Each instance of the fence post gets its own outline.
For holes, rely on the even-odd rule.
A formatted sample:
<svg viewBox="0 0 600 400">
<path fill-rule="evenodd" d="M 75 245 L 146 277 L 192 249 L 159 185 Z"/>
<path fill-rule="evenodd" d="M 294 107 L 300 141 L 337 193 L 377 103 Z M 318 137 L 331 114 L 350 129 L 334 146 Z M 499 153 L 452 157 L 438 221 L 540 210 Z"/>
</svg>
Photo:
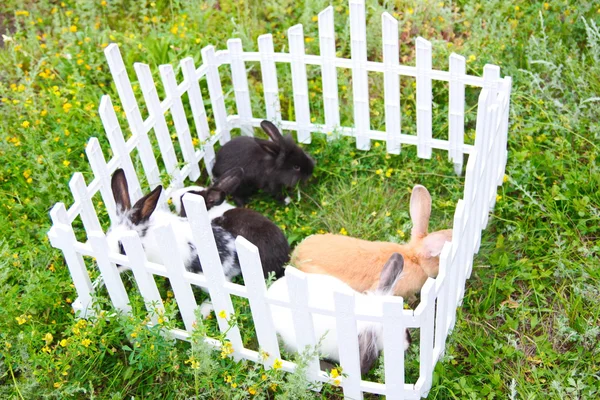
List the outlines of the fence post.
<svg viewBox="0 0 600 400">
<path fill-rule="evenodd" d="M 300 23 L 288 29 L 288 33 L 291 61 L 291 67 L 295 115 L 297 126 L 297 132 L 298 142 L 307 144 L 311 143 L 310 120 L 310 113 L 308 93 L 308 88 L 306 72 L 304 38 L 303 28 Z"/>
<path fill-rule="evenodd" d="M 354 294 L 341 293 L 336 291 L 334 293 L 334 300 L 336 316 L 337 334 L 338 348 L 340 361 L 343 371 L 349 376 L 342 381 L 343 392 L 345 398 L 359 399 L 363 399 L 363 394 L 360 388 L 361 376 L 359 347 L 357 323 L 355 315 L 355 299 Z"/>
<path fill-rule="evenodd" d="M 66 209 L 64 203 L 56 203 L 50 212 L 53 225 L 48 234 L 49 239 L 53 247 L 61 249 L 74 284 L 78 297 L 72 305 L 75 310 L 80 312 L 80 317 L 85 318 L 94 314 L 92 307 L 92 298 L 93 288 L 83 257 L 73 247 L 77 241 L 72 227 L 68 220 Z"/>
<path fill-rule="evenodd" d="M 216 314 L 223 310 L 228 317 L 233 314 L 234 310 L 230 295 L 225 289 L 226 279 L 224 275 L 222 266 L 204 200 L 201 196 L 192 194 L 185 194 L 183 200 L 188 218 L 192 231 L 193 240 L 201 262 L 203 272 L 207 279 L 208 288 L 211 300 Z M 237 357 L 239 353 L 243 348 L 239 327 L 235 326 L 230 329 L 227 321 L 217 316 L 217 322 L 222 333 L 228 331 L 227 336 L 232 345 Z"/>
<path fill-rule="evenodd" d="M 405 380 L 405 369 L 404 340 L 399 340 L 404 334 L 406 328 L 403 322 L 403 298 L 388 296 L 383 301 L 383 332 L 384 354 L 385 382 L 385 391 L 386 399 L 394 400 L 395 399 L 401 400 L 405 398 L 404 388 Z"/>
<path fill-rule="evenodd" d="M 339 100 L 338 83 L 337 70 L 335 64 L 336 53 L 335 48 L 335 36 L 333 7 L 329 6 L 318 14 L 319 41 L 321 58 L 321 71 L 323 92 L 323 96 L 325 119 L 325 127 L 328 141 L 334 138 L 333 131 L 340 127 Z"/>
<path fill-rule="evenodd" d="M 449 158 L 454 164 L 455 174 L 460 175 L 462 171 L 463 163 L 464 127 L 465 89 L 463 78 L 466 73 L 466 62 L 464 57 L 453 53 L 449 56 L 449 70 L 450 74 L 449 91 L 449 113 L 448 117 L 449 123 Z"/>
<path fill-rule="evenodd" d="M 246 68 L 243 58 L 243 49 L 241 39 L 228 39 L 227 44 L 231 60 L 231 67 L 232 81 L 235 94 L 236 104 L 237 109 L 240 120 L 241 133 L 248 136 L 254 136 L 254 130 L 252 124 L 252 113 Z"/>
<path fill-rule="evenodd" d="M 165 118 L 152 74 L 148 65 L 140 63 L 135 63 L 134 68 L 136 72 L 142 93 L 147 106 L 149 116 L 154 119 L 154 131 L 160 150 L 161 155 L 167 172 L 171 175 L 176 183 L 183 184 L 179 169 L 177 167 L 178 161 L 174 149 L 168 126 Z"/>
<path fill-rule="evenodd" d="M 366 69 L 367 55 L 366 28 L 365 5 L 364 0 L 349 0 L 350 12 L 350 26 L 351 48 L 353 101 L 356 144 L 358 150 L 369 150 L 371 145 L 369 136 L 370 126 L 370 109 L 368 89 L 368 74 Z"/>
<path fill-rule="evenodd" d="M 122 132 L 109 96 L 105 94 L 101 99 L 99 109 L 99 113 L 108 139 L 113 153 L 113 158 L 118 160 L 118 165 L 124 170 L 128 184 L 131 201 L 133 204 L 142 197 L 142 190 L 134 167 Z M 158 180 L 151 184 L 152 188 L 156 186 L 161 182 Z"/>
<path fill-rule="evenodd" d="M 179 250 L 173 228 L 169 223 L 158 227 L 154 231 L 156 245 L 159 250 L 164 265 L 178 305 L 186 330 L 191 333 L 195 327 L 197 303 L 190 284 L 185 277 L 186 269 Z"/>
<path fill-rule="evenodd" d="M 96 213 L 91 199 L 89 195 L 87 186 L 82 173 L 76 172 L 69 182 L 69 186 L 73 195 L 75 202 L 80 204 L 81 211 L 80 214 L 85 230 L 88 236 L 95 231 L 102 231 L 102 229 Z"/>
<path fill-rule="evenodd" d="M 160 174 L 150 141 L 144 126 L 143 120 L 129 79 L 117 44 L 112 43 L 104 49 L 104 52 L 112 75 L 133 136 L 138 138 L 139 142 L 138 146 L 139 154 L 146 176 L 151 187 L 153 189 L 160 184 Z"/>
<path fill-rule="evenodd" d="M 271 34 L 265 34 L 258 37 L 258 45 L 260 56 L 261 73 L 262 77 L 265 102 L 267 119 L 276 124 L 282 120 L 277 77 L 277 72 L 274 59 L 274 50 L 272 36 Z"/>
<path fill-rule="evenodd" d="M 147 258 L 138 235 L 136 231 L 128 231 L 122 235 L 121 240 L 129 261 L 136 283 L 145 303 L 146 309 L 150 314 L 153 324 L 158 324 L 158 315 L 163 315 L 165 311 L 163 302 L 153 276 L 146 268 Z"/>
<path fill-rule="evenodd" d="M 206 73 L 208 88 L 216 124 L 217 131 L 220 135 L 220 144 L 222 145 L 226 143 L 230 140 L 230 129 L 229 124 L 227 121 L 227 112 L 225 106 L 224 99 L 218 67 L 215 54 L 215 50 L 213 46 L 207 46 L 201 50 L 203 62 L 207 67 L 207 73 Z"/>
<path fill-rule="evenodd" d="M 274 326 L 269 305 L 266 300 L 267 289 L 263 275 L 263 271 L 257 247 L 241 236 L 238 236 L 236 240 L 236 247 L 237 249 L 245 285 L 247 289 L 249 303 L 259 345 L 259 348 L 267 352 L 268 356 L 264 361 L 265 368 L 270 369 L 276 359 L 281 359 L 277 337 Z"/>
<path fill-rule="evenodd" d="M 188 92 L 191 109 L 198 136 L 203 141 L 204 161 L 207 172 L 212 179 L 212 170 L 215 160 L 215 153 L 213 145 L 211 142 L 210 133 L 204 102 L 198 81 L 199 81 L 193 59 L 189 56 L 180 63 L 184 78 L 190 82 L 190 87 Z"/>
<path fill-rule="evenodd" d="M 98 267 L 101 273 L 102 278 L 111 300 L 116 309 L 120 310 L 125 313 L 129 313 L 131 309 L 129 298 L 124 286 L 119 272 L 116 265 L 109 260 L 109 249 L 105 235 L 100 231 L 95 231 L 87 234 L 94 253 Z"/>
<path fill-rule="evenodd" d="M 431 76 L 432 62 L 431 43 L 419 36 L 416 40 L 416 67 L 417 71 L 416 82 L 416 97 L 417 119 L 417 134 L 418 138 L 417 153 L 419 158 L 430 159 L 432 154 L 431 140 L 432 138 L 432 85 Z"/>
<path fill-rule="evenodd" d="M 200 172 L 193 145 L 189 126 L 183 105 L 181 94 L 180 96 L 172 65 L 168 64 L 166 65 L 161 65 L 159 69 L 165 91 L 172 99 L 171 112 L 175 128 L 184 160 L 190 167 L 189 179 L 194 182 L 199 178 Z M 219 110 L 215 115 L 216 117 L 217 125 L 227 125 L 227 123 L 220 123 L 219 120 L 226 119 L 226 115 L 224 115 L 224 104 L 217 103 L 214 108 Z"/>
<path fill-rule="evenodd" d="M 383 61 L 385 67 L 384 78 L 385 110 L 385 120 L 387 136 L 387 152 L 393 154 L 399 154 L 401 149 L 400 139 L 401 127 L 400 86 L 400 78 L 396 70 L 399 65 L 398 23 L 388 12 L 382 13 L 382 27 Z"/>
<path fill-rule="evenodd" d="M 285 268 L 285 276 L 287 281 L 290 304 L 289 305 L 292 317 L 298 350 L 301 351 L 309 347 L 314 349 L 317 340 L 322 338 L 315 338 L 313 318 L 308 308 L 309 296 L 306 274 L 295 268 Z M 313 357 L 308 363 L 308 379 L 316 382 L 320 369 L 320 364 L 317 357 Z"/>
<path fill-rule="evenodd" d="M 429 391 L 432 383 L 433 363 L 433 350 L 435 302 L 436 298 L 435 287 L 435 280 L 429 277 L 421 291 L 421 303 L 418 308 L 421 308 L 420 321 L 420 341 L 419 380 L 424 379 L 423 384 L 419 387 L 419 391 L 424 398 Z"/>
<path fill-rule="evenodd" d="M 101 147 L 97 138 L 93 137 L 88 142 L 85 150 L 93 172 L 95 177 L 101 182 L 100 191 L 110 219 L 112 223 L 116 223 L 117 219 L 116 210 L 116 203 L 115 203 L 111 187 L 111 174 L 106 163 Z"/>
</svg>

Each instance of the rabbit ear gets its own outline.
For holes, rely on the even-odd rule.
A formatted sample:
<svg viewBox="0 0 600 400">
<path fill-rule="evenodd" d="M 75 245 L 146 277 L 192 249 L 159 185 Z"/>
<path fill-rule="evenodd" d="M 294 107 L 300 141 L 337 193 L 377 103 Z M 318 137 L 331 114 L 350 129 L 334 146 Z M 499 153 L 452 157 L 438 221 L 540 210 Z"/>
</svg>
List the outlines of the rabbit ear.
<svg viewBox="0 0 600 400">
<path fill-rule="evenodd" d="M 159 185 L 150 193 L 138 200 L 134 206 L 132 212 L 131 216 L 131 220 L 134 225 L 138 225 L 147 221 L 150 217 L 154 211 L 156 207 L 162 191 L 162 187 L 163 186 Z"/>
<path fill-rule="evenodd" d="M 241 183 L 243 178 L 243 168 L 237 167 L 229 170 L 225 172 L 219 180 L 212 188 L 217 189 L 226 193 L 233 193 L 238 187 Z"/>
<path fill-rule="evenodd" d="M 129 195 L 128 186 L 124 170 L 120 168 L 115 171 L 112 177 L 111 182 L 111 187 L 114 199 L 118 207 L 117 211 L 121 214 L 131 209 L 131 203 Z"/>
<path fill-rule="evenodd" d="M 412 191 L 410 203 L 410 214 L 413 225 L 411 236 L 414 237 L 422 237 L 427 234 L 429 221 L 431 212 L 431 197 L 427 189 L 421 185 L 415 185 Z"/>
<path fill-rule="evenodd" d="M 402 255 L 398 253 L 393 253 L 388 260 L 384 266 L 381 272 L 378 286 L 377 291 L 378 294 L 386 295 L 392 293 L 393 289 L 400 278 L 404 267 L 404 259 Z"/>
<path fill-rule="evenodd" d="M 211 188 L 202 194 L 205 199 L 206 206 L 208 210 L 215 206 L 220 205 L 225 199 L 226 195 L 225 191 L 219 189 Z"/>
<path fill-rule="evenodd" d="M 275 158 L 278 157 L 278 156 L 280 152 L 280 148 L 279 144 L 266 140 L 259 139 L 255 139 L 256 143 L 266 152 Z"/>
<path fill-rule="evenodd" d="M 263 130 L 270 138 L 273 142 L 278 143 L 282 140 L 282 136 L 278 128 L 271 122 L 267 120 L 263 120 L 261 123 L 261 127 Z"/>
<path fill-rule="evenodd" d="M 434 232 L 426 236 L 423 240 L 421 244 L 421 249 L 420 254 L 422 257 L 429 258 L 436 257 L 440 255 L 444 245 L 446 241 L 452 241 L 452 230 L 443 230 L 441 231 Z"/>
<path fill-rule="evenodd" d="M 379 355 L 377 344 L 377 338 L 376 333 L 373 329 L 368 329 L 358 334 L 358 338 L 360 359 L 360 363 L 361 375 L 367 374 L 377 359 Z"/>
</svg>

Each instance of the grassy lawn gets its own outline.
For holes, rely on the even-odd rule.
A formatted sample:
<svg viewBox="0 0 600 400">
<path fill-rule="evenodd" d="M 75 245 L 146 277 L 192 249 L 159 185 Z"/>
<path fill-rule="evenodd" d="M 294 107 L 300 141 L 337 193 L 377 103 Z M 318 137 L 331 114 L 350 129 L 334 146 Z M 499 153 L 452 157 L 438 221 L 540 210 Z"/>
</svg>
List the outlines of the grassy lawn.
<svg viewBox="0 0 600 400">
<path fill-rule="evenodd" d="M 148 62 L 158 83 L 158 64 L 172 63 L 181 79 L 177 62 L 188 55 L 201 62 L 200 48 L 210 44 L 223 49 L 228 38 L 241 37 L 245 50 L 257 50 L 256 37 L 272 32 L 276 51 L 288 51 L 286 30 L 297 23 L 304 24 L 307 53 L 318 54 L 317 13 L 331 3 L 319 0 L 166 1 L 4 0 L 0 17 L 0 135 L 0 398 L 225 398 L 278 397 L 285 398 L 341 397 L 341 389 L 327 386 L 320 394 L 307 390 L 303 377 L 231 360 L 202 346 L 198 330 L 192 344 L 171 341 L 160 333 L 170 322 L 151 329 L 142 328 L 148 320 L 140 299 L 132 294 L 133 316 L 116 315 L 101 292 L 96 300 L 107 312 L 87 322 L 76 320 L 70 303 L 77 297 L 61 253 L 50 246 L 46 234 L 50 226 L 48 211 L 56 201 L 72 203 L 67 181 L 79 170 L 90 183 L 92 175 L 83 150 L 90 136 L 98 136 L 108 159 L 108 146 L 97 111 L 100 96 L 110 94 L 123 127 L 127 126 L 102 50 L 109 42 L 118 42 L 133 80 L 133 62 Z M 562 1 L 397 1 L 368 1 L 368 59 L 381 61 L 381 12 L 390 11 L 400 20 L 401 62 L 414 66 L 414 37 L 421 36 L 433 42 L 434 68 L 446 69 L 452 51 L 466 56 L 468 73 L 480 75 L 486 62 L 500 65 L 502 75 L 513 76 L 507 175 L 485 233 L 443 361 L 435 367 L 431 399 L 494 398 L 600 398 L 600 169 L 598 163 L 600 135 L 600 4 L 592 2 Z M 456 176 L 445 152 L 434 151 L 432 160 L 417 160 L 414 146 L 405 146 L 399 156 L 387 156 L 384 143 L 374 142 L 371 152 L 358 152 L 349 138 L 329 143 L 319 135 L 306 149 L 317 159 L 316 184 L 305 186 L 288 207 L 277 205 L 270 198 L 258 196 L 249 204 L 277 221 L 293 245 L 314 232 L 342 232 L 368 239 L 403 241 L 409 236 L 408 191 L 416 183 L 427 185 L 433 196 L 433 228 L 450 227 L 456 201 L 462 197 L 463 177 Z M 401 79 L 403 132 L 415 133 L 415 79 Z M 383 77 L 370 73 L 371 127 L 384 130 Z M 447 136 L 447 86 L 434 84 L 434 138 Z M 349 56 L 350 48 L 346 0 L 332 0 L 336 13 L 337 49 L 340 56 Z M 311 113 L 318 123 L 324 120 L 319 69 L 308 67 Z M 339 72 L 341 123 L 352 125 L 351 76 Z M 280 96 L 284 119 L 294 119 L 290 69 L 281 65 Z M 264 116 L 259 63 L 248 63 L 254 116 Z M 477 91 L 467 88 L 466 142 L 473 142 Z M 248 304 L 238 299 L 237 324 L 251 328 Z M 228 112 L 235 113 L 234 95 L 224 83 Z M 418 375 L 418 367 L 407 360 L 407 380 Z M 249 346 L 256 340 L 250 332 L 243 339 Z M 215 330 L 214 318 L 202 329 Z M 418 357 L 413 346 L 406 359 Z M 173 300 L 167 300 L 167 308 L 174 313 Z M 164 285 L 164 298 L 173 297 Z M 377 367 L 371 377 L 382 376 Z M 136 292 L 130 277 L 127 286 Z"/>
</svg>

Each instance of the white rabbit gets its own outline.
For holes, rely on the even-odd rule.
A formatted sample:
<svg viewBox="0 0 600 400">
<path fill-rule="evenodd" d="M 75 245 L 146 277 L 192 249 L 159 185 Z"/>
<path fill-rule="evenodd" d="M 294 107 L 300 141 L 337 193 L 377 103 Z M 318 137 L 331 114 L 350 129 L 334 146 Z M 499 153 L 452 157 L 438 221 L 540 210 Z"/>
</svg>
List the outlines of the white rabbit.
<svg viewBox="0 0 600 400">
<path fill-rule="evenodd" d="M 132 208 L 126 178 L 123 169 L 118 169 L 112 176 L 111 187 L 117 207 L 118 221 L 110 227 L 107 233 L 107 240 L 110 251 L 125 254 L 120 238 L 126 231 L 135 230 L 138 234 L 149 262 L 164 264 L 154 234 L 157 227 L 170 223 L 174 231 L 179 252 L 188 271 L 198 273 L 203 271 L 193 239 L 191 227 L 187 219 L 178 216 L 168 211 L 156 208 L 163 186 L 158 186 L 150 193 L 138 200 Z M 225 276 L 229 280 L 242 272 L 235 247 L 235 237 L 220 227 L 212 224 L 212 229 Z M 202 315 L 207 317 L 211 310 L 210 302 L 205 302 L 201 307 Z"/>
<path fill-rule="evenodd" d="M 357 310 L 368 312 L 382 308 L 378 296 L 391 295 L 395 285 L 401 277 L 404 263 L 403 258 L 399 253 L 393 253 L 385 265 L 381 273 L 378 288 L 373 292 L 359 293 L 340 280 L 332 276 L 319 274 L 305 274 L 308 286 L 309 306 L 334 310 L 334 291 L 355 295 Z M 383 326 L 379 323 L 358 320 L 357 325 L 361 371 L 362 375 L 367 373 L 379 356 L 379 352 L 383 349 Z M 339 354 L 337 340 L 337 330 L 335 317 L 317 314 L 312 315 L 316 341 L 321 340 L 320 354 L 323 358 L 339 363 Z M 291 309 L 276 305 L 270 305 L 275 331 L 279 334 L 287 351 L 294 352 L 299 352 L 295 334 Z M 268 297 L 275 299 L 289 301 L 287 278 L 283 277 L 272 284 L 268 291 Z M 410 341 L 409 333 L 405 330 L 404 337 L 398 339 L 404 341 L 404 350 L 408 348 Z"/>
</svg>

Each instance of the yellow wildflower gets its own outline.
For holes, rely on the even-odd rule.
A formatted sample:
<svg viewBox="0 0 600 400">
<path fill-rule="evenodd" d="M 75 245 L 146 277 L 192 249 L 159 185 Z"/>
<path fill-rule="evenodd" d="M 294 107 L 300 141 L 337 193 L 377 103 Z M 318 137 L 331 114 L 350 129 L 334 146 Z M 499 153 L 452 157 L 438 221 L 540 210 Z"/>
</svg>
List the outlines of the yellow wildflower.
<svg viewBox="0 0 600 400">
<path fill-rule="evenodd" d="M 334 379 L 332 383 L 333 383 L 334 386 L 339 386 L 341 383 L 340 379 Z"/>
<path fill-rule="evenodd" d="M 476 56 L 472 54 L 468 57 L 467 62 L 469 62 L 469 63 L 474 61 L 476 60 Z"/>
<path fill-rule="evenodd" d="M 30 126 L 30 122 L 28 121 L 23 121 L 21 125 L 22 125 L 23 128 L 28 128 Z"/>
<path fill-rule="evenodd" d="M 332 369 L 330 374 L 332 378 L 336 378 L 340 376 L 339 372 L 337 368 L 333 368 L 335 369 Z"/>
<path fill-rule="evenodd" d="M 63 339 L 59 342 L 60 346 L 65 347 L 67 346 L 67 340 L 65 339 Z"/>
<path fill-rule="evenodd" d="M 218 315 L 220 318 L 225 319 L 227 318 L 227 315 L 225 310 L 221 310 Z"/>
<path fill-rule="evenodd" d="M 232 383 L 231 387 L 232 385 L 232 388 L 236 388 L 237 387 L 237 383 Z"/>
<path fill-rule="evenodd" d="M 45 334 L 44 339 L 47 345 L 49 345 L 53 340 L 53 335 L 50 333 L 46 333 L 46 336 Z"/>
<path fill-rule="evenodd" d="M 543 5 L 544 9 L 547 10 L 549 9 L 550 5 L 549 3 L 545 2 Z"/>
<path fill-rule="evenodd" d="M 108 3 L 104 0 L 102 0 L 100 4 L 101 4 L 101 6 L 105 7 L 107 4 Z"/>
<path fill-rule="evenodd" d="M 15 15 L 18 16 L 29 16 L 29 12 L 25 10 L 19 10 L 15 12 Z"/>
<path fill-rule="evenodd" d="M 59 388 L 63 385 L 62 384 L 61 382 L 55 382 L 53 386 L 55 387 L 53 388 Z"/>
<path fill-rule="evenodd" d="M 507 174 L 504 174 L 503 179 L 503 183 L 506 183 L 508 181 L 509 177 Z"/>
<path fill-rule="evenodd" d="M 250 387 L 248 390 L 248 391 L 251 395 L 255 395 L 257 391 L 256 390 L 254 387 Z"/>
<path fill-rule="evenodd" d="M 74 33 L 75 32 L 77 32 L 77 26 L 73 25 L 72 25 L 69 30 Z"/>
<path fill-rule="evenodd" d="M 347 230 L 343 227 L 342 227 L 339 232 L 340 234 L 344 235 L 348 235 L 348 234 Z"/>
<path fill-rule="evenodd" d="M 383 171 L 382 169 L 378 169 L 377 171 L 376 169 L 376 174 L 379 175 L 380 175 L 384 172 Z"/>
<path fill-rule="evenodd" d="M 276 358 L 273 364 L 273 367 L 275 370 L 280 369 L 282 368 L 282 364 L 281 359 L 280 361 L 277 357 L 277 360 Z"/>
<path fill-rule="evenodd" d="M 277 389 L 277 384 L 273 383 L 274 384 L 271 384 L 270 388 L 272 391 L 276 391 Z"/>
<path fill-rule="evenodd" d="M 83 346 L 87 348 L 92 343 L 90 339 L 83 339 L 81 343 Z"/>
<path fill-rule="evenodd" d="M 31 175 L 31 170 L 27 169 L 29 170 L 25 170 L 23 173 L 23 175 L 25 178 L 29 178 Z"/>
<path fill-rule="evenodd" d="M 64 103 L 63 105 L 63 109 L 65 113 L 70 111 L 71 107 L 72 109 L 72 104 L 68 103 Z"/>
<path fill-rule="evenodd" d="M 67 167 L 70 165 L 70 161 L 66 160 L 64 160 L 63 163 L 64 166 Z"/>
<path fill-rule="evenodd" d="M 15 318 L 19 325 L 22 325 L 26 323 L 27 321 L 27 319 L 23 316 L 25 315 L 21 315 L 21 316 Z"/>
</svg>

